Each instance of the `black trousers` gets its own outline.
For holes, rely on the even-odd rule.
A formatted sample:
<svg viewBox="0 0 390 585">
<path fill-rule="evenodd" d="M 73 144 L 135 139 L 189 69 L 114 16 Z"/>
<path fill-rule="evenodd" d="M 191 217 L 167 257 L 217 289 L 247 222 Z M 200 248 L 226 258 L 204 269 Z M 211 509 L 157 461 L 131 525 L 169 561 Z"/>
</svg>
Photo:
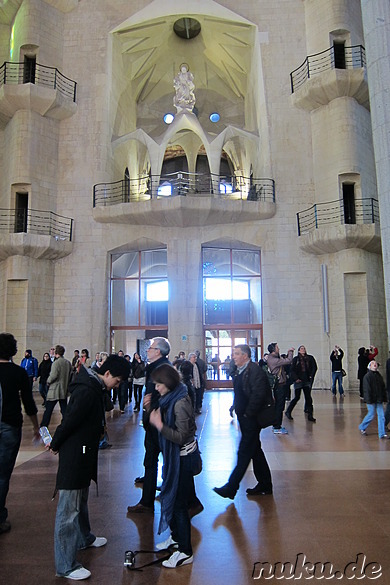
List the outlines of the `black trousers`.
<svg viewBox="0 0 390 585">
<path fill-rule="evenodd" d="M 274 389 L 275 411 L 275 420 L 273 426 L 274 428 L 279 429 L 281 428 L 282 424 L 283 413 L 285 408 L 285 404 L 288 387 L 287 385 L 279 385 Z"/>
<path fill-rule="evenodd" d="M 159 438 L 157 429 L 149 423 L 145 430 L 145 438 L 144 442 L 145 450 L 144 464 L 145 470 L 142 497 L 140 501 L 144 506 L 153 507 L 156 493 L 158 469 L 158 461 L 160 450 Z"/>
<path fill-rule="evenodd" d="M 254 474 L 260 487 L 266 491 L 272 491 L 272 482 L 270 469 L 261 446 L 260 439 L 260 428 L 255 417 L 245 417 L 238 414 L 238 419 L 242 436 L 239 446 L 237 456 L 237 463 L 229 478 L 228 483 L 232 491 L 236 492 L 243 477 L 251 461 L 253 462 L 253 468 Z"/>
<path fill-rule="evenodd" d="M 313 415 L 313 403 L 311 393 L 311 385 L 306 385 L 301 388 L 294 389 L 295 396 L 291 401 L 288 407 L 286 413 L 287 411 L 290 415 L 299 400 L 301 396 L 301 391 L 303 391 L 305 398 L 305 410 L 309 415 Z"/>
</svg>

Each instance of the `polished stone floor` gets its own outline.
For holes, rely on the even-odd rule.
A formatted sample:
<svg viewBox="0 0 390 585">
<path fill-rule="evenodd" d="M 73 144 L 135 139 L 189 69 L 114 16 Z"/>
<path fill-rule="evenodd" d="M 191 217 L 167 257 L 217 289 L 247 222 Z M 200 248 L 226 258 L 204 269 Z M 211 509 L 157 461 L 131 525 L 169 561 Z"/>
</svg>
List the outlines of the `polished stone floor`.
<svg viewBox="0 0 390 585">
<path fill-rule="evenodd" d="M 390 583 L 390 497 L 390 440 L 379 440 L 375 420 L 370 426 L 366 437 L 361 436 L 357 427 L 367 409 L 356 394 L 333 400 L 329 391 L 314 391 L 316 424 L 309 423 L 304 417 L 302 400 L 294 410 L 294 421 L 284 420 L 290 435 L 277 437 L 269 428 L 261 433 L 263 447 L 272 470 L 274 495 L 248 498 L 244 489 L 254 485 L 253 472 L 248 470 L 234 501 L 222 499 L 211 488 L 225 483 L 234 464 L 239 436 L 236 420 L 231 420 L 228 410 L 232 400 L 231 392 L 206 392 L 203 411 L 196 421 L 205 470 L 196 479 L 197 492 L 205 507 L 204 512 L 192 519 L 193 564 L 172 571 L 155 565 L 136 572 L 123 567 L 125 550 L 152 549 L 158 539 L 159 502 L 155 507 L 155 515 L 126 516 L 127 506 L 139 500 L 142 491 L 133 484 L 134 477 L 143 473 L 143 429 L 140 425 L 140 417 L 128 407 L 122 416 L 116 408 L 107 419 L 112 448 L 99 453 L 99 496 L 93 483 L 90 493 L 89 505 L 92 528 L 96 535 L 108 537 L 107 547 L 80 552 L 79 560 L 93 572 L 89 582 L 99 585 L 187 584 L 240 585 L 253 582 L 278 582 L 289 574 L 281 572 L 280 563 L 286 563 L 285 572 L 290 568 L 295 583 L 309 580 L 310 563 L 329 563 L 322 581 L 331 582 L 348 581 L 347 577 L 362 577 L 358 582 Z M 31 444 L 31 427 L 26 419 L 22 446 L 12 478 L 7 504 L 12 531 L 0 536 L 0 568 L 1 584 L 48 585 L 66 581 L 54 575 L 53 531 L 56 503 L 52 499 L 57 463 L 56 457 Z M 136 567 L 157 557 L 151 555 L 137 556 Z M 60 417 L 56 410 L 51 427 L 52 433 Z M 317 564 L 312 582 L 321 576 Z M 338 570 L 336 577 L 328 578 Z"/>
</svg>

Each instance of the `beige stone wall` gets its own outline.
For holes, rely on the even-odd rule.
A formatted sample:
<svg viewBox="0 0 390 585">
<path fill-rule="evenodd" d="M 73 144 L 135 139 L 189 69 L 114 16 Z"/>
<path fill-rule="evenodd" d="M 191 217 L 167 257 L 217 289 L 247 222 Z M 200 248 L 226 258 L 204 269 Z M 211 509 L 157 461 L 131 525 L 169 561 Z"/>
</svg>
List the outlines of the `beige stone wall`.
<svg viewBox="0 0 390 585">
<path fill-rule="evenodd" d="M 308 55 L 316 54 L 329 48 L 332 44 L 330 33 L 343 34 L 347 33 L 346 46 L 364 45 L 361 13 L 360 0 L 328 0 L 324 2 L 321 0 L 304 0 L 306 16 L 306 32 Z"/>
<path fill-rule="evenodd" d="M 246 115 L 250 128 L 260 128 L 259 147 L 248 148 L 247 158 L 253 157 L 255 172 L 276 179 L 276 215 L 268 220 L 183 228 L 96 223 L 92 216 L 92 185 L 121 179 L 127 165 L 132 175 L 148 161 L 147 149 L 129 142 L 114 149 L 111 142 L 135 128 L 137 114 L 131 87 L 123 77 L 123 58 L 111 31 L 141 9 L 150 10 L 150 0 L 83 0 L 66 13 L 40 0 L 24 0 L 16 18 L 17 47 L 28 43 L 39 47 L 39 62 L 59 67 L 64 74 L 77 81 L 77 113 L 59 123 L 24 110 L 17 113 L 0 134 L 1 205 L 9 205 L 12 182 L 31 182 L 33 202 L 75 219 L 73 254 L 56 261 L 28 261 L 27 287 L 14 301 L 27 294 L 27 323 L 24 340 L 39 356 L 54 342 L 64 343 L 69 358 L 74 348 L 88 347 L 92 355 L 98 350 L 109 350 L 109 286 L 110 252 L 166 246 L 168 250 L 168 271 L 172 294 L 169 310 L 169 332 L 173 353 L 202 347 L 201 245 L 257 246 L 261 251 L 262 264 L 264 345 L 277 340 L 283 351 L 303 343 L 320 364 L 315 387 L 330 387 L 329 353 L 335 342 L 348 349 L 348 365 L 352 370 L 357 351 L 352 342 L 360 325 L 354 322 L 352 306 L 356 302 L 365 312 L 361 344 L 371 340 L 384 348 L 386 332 L 379 319 L 384 305 L 380 257 L 357 249 L 318 257 L 300 250 L 295 214 L 317 201 L 338 199 L 340 173 L 361 173 L 362 188 L 374 196 L 375 181 L 369 112 L 351 98 L 340 98 L 312 114 L 294 107 L 291 97 L 290 74 L 308 54 L 330 47 L 329 33 L 337 27 L 348 27 L 354 45 L 362 42 L 358 2 L 299 0 L 243 0 L 238 4 L 232 0 L 209 3 L 211 12 L 222 6 L 259 26 L 258 49 L 254 62 L 260 75 L 251 77 L 247 88 L 252 97 Z M 324 333 L 321 270 L 322 262 L 329 267 L 330 335 Z M 0 299 L 7 308 L 2 327 L 17 319 L 7 286 L 0 285 Z M 8 283 L 4 261 L 0 269 Z"/>
</svg>

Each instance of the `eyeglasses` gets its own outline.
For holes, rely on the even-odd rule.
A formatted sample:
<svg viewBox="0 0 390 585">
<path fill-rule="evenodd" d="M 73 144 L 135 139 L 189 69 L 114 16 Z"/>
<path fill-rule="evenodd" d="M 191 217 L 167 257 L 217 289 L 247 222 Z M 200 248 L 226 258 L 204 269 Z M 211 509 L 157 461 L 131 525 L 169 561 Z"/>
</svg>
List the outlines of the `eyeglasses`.
<svg viewBox="0 0 390 585">
<path fill-rule="evenodd" d="M 148 351 L 152 349 L 154 350 L 158 350 L 160 348 L 150 346 L 147 350 Z"/>
</svg>

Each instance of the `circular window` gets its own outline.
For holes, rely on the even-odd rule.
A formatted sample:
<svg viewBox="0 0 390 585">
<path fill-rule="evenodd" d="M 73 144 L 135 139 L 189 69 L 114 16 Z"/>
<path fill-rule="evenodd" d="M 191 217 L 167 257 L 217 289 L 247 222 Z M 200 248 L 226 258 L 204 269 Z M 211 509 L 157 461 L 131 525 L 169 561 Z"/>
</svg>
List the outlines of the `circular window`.
<svg viewBox="0 0 390 585">
<path fill-rule="evenodd" d="M 170 113 L 166 113 L 163 118 L 163 119 L 166 124 L 170 124 L 172 123 L 174 119 L 174 115 Z"/>
<path fill-rule="evenodd" d="M 191 18 L 180 18 L 173 24 L 173 29 L 177 36 L 184 39 L 188 40 L 194 38 L 199 34 L 201 30 L 201 26 L 199 22 L 195 19 Z"/>
<path fill-rule="evenodd" d="M 213 112 L 215 113 L 210 114 L 209 118 L 211 122 L 216 123 L 220 120 L 220 116 L 217 112 Z"/>
</svg>

